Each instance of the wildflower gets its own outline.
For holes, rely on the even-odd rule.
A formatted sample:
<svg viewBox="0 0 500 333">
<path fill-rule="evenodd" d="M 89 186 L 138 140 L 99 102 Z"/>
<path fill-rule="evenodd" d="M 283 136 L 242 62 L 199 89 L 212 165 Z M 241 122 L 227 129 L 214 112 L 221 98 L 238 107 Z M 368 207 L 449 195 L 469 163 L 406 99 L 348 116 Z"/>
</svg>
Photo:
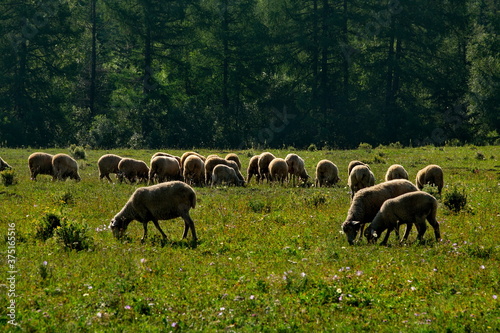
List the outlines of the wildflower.
<svg viewBox="0 0 500 333">
<path fill-rule="evenodd" d="M 103 317 L 102 316 L 102 313 L 100 312 L 99 312 L 95 315 L 99 318 Z"/>
<path fill-rule="evenodd" d="M 301 278 L 302 276 L 303 278 L 306 277 L 306 273 L 302 272 L 301 274 Z"/>
<path fill-rule="evenodd" d="M 493 297 L 492 295 L 493 299 L 497 300 L 496 299 L 498 298 L 497 295 L 493 295 Z"/>
<path fill-rule="evenodd" d="M 131 306 L 127 305 L 124 307 L 124 309 L 129 310 L 131 309 Z"/>
<path fill-rule="evenodd" d="M 485 269 L 485 266 L 483 265 L 480 266 L 481 269 Z"/>
<path fill-rule="evenodd" d="M 43 261 L 43 265 L 46 266 L 47 266 L 48 262 L 47 261 Z"/>
<path fill-rule="evenodd" d="M 147 260 L 145 258 L 141 258 L 143 259 L 140 259 L 140 261 L 143 265 Z"/>
<path fill-rule="evenodd" d="M 341 294 L 342 293 L 342 289 L 341 288 L 337 288 L 336 292 L 337 290 L 337 293 Z"/>
<path fill-rule="evenodd" d="M 176 327 L 178 326 L 177 322 L 173 322 L 171 325 L 171 327 L 175 328 Z"/>
<path fill-rule="evenodd" d="M 252 295 L 249 297 L 251 300 L 255 299 L 255 297 L 256 296 Z"/>
<path fill-rule="evenodd" d="M 361 276 L 363 273 L 363 271 L 358 270 L 356 273 L 357 276 Z"/>
</svg>

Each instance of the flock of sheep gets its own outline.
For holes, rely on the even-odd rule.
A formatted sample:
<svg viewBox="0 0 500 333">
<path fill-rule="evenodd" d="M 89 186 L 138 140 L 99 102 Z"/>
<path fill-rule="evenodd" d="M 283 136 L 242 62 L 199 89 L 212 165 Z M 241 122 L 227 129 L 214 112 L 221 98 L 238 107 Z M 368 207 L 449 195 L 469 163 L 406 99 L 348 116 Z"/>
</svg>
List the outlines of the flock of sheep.
<svg viewBox="0 0 500 333">
<path fill-rule="evenodd" d="M 190 229 L 193 240 L 197 240 L 194 223 L 189 214 L 190 209 L 196 206 L 196 194 L 191 186 L 215 185 L 222 184 L 243 186 L 255 176 L 257 183 L 266 181 L 283 183 L 291 181 L 294 186 L 298 180 L 306 184 L 310 176 L 306 173 L 304 160 L 296 154 L 288 154 L 285 159 L 276 157 L 268 151 L 250 158 L 246 181 L 241 174 L 241 163 L 237 155 L 232 153 L 223 158 L 216 155 L 206 157 L 194 152 L 186 152 L 181 157 L 159 152 L 152 156 L 149 167 L 144 161 L 122 157 L 112 154 L 103 155 L 98 161 L 99 177 L 112 181 L 109 175 L 114 173 L 120 182 L 127 180 L 132 183 L 138 181 L 157 184 L 139 188 L 135 191 L 120 212 L 115 215 L 111 221 L 110 227 L 117 239 L 123 235 L 131 221 L 136 220 L 142 223 L 144 229 L 143 242 L 147 236 L 147 223 L 151 220 L 163 237 L 167 238 L 157 221 L 182 217 L 185 223 L 183 238 L 186 238 Z M 403 166 L 395 164 L 388 168 L 384 182 L 375 185 L 375 178 L 369 166 L 359 161 L 352 161 L 348 167 L 348 182 L 351 192 L 351 203 L 346 219 L 342 224 L 342 229 L 351 245 L 364 234 L 369 242 L 375 242 L 380 236 L 382 232 L 387 231 L 381 244 L 387 244 L 390 233 L 394 230 L 399 239 L 399 227 L 402 223 L 407 225 L 402 241 L 406 240 L 414 223 L 418 233 L 417 239 L 422 241 L 426 228 L 426 219 L 433 228 L 436 240 L 440 239 L 439 223 L 436 221 L 437 201 L 432 195 L 422 191 L 424 185 L 429 184 L 436 186 L 440 194 L 443 187 L 443 171 L 438 165 L 429 165 L 417 173 L 415 185 L 408 180 L 408 174 Z M 52 175 L 53 180 L 65 180 L 69 178 L 79 181 L 78 164 L 72 157 L 66 154 L 51 155 L 46 153 L 39 152 L 29 155 L 28 164 L 32 180 L 36 180 L 38 174 Z M 316 165 L 315 186 L 319 187 L 336 185 L 340 181 L 338 167 L 329 160 L 322 160 Z M 0 158 L 0 171 L 11 168 L 5 161 Z M 369 225 L 363 233 L 365 223 Z"/>
</svg>

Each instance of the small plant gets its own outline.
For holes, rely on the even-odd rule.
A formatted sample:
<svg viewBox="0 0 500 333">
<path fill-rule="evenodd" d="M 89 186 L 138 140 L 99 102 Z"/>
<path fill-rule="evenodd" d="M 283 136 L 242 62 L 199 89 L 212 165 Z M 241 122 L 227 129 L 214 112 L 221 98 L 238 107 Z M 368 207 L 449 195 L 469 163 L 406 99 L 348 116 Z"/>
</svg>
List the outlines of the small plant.
<svg viewBox="0 0 500 333">
<path fill-rule="evenodd" d="M 466 207 L 467 201 L 467 196 L 465 192 L 465 189 L 459 189 L 455 186 L 452 191 L 448 192 L 445 193 L 443 202 L 446 207 L 452 211 L 456 213 L 460 212 L 462 210 Z"/>
<path fill-rule="evenodd" d="M 53 236 L 54 232 L 56 228 L 61 226 L 61 222 L 59 217 L 54 214 L 46 214 L 41 220 L 36 223 L 35 228 L 35 238 L 45 241 Z"/>
<path fill-rule="evenodd" d="M 254 212 L 255 213 L 268 213 L 271 211 L 271 207 L 270 204 L 264 202 L 259 200 L 253 200 L 248 203 L 250 210 Z"/>
<path fill-rule="evenodd" d="M 439 195 L 439 191 L 437 186 L 429 184 L 425 184 L 427 185 L 424 185 L 423 190 L 422 188 L 423 191 L 428 193 L 435 197 L 438 197 Z"/>
<path fill-rule="evenodd" d="M 403 145 L 398 141 L 394 143 L 390 143 L 389 146 L 389 148 L 398 149 L 402 149 L 403 147 Z"/>
<path fill-rule="evenodd" d="M 373 149 L 372 145 L 368 143 L 363 143 L 363 142 L 359 144 L 358 149 L 363 150 L 365 150 L 369 152 Z"/>
<path fill-rule="evenodd" d="M 69 149 L 71 156 L 77 160 L 81 160 L 79 159 L 85 160 L 86 158 L 86 153 L 84 148 L 80 146 L 75 146 L 77 145 L 72 144 Z"/>
<path fill-rule="evenodd" d="M 66 249 L 79 251 L 86 250 L 90 249 L 93 245 L 92 238 L 88 234 L 88 229 L 87 225 L 69 221 L 63 221 L 62 225 L 55 230 L 55 236 L 58 241 L 63 244 Z"/>
<path fill-rule="evenodd" d="M 317 207 L 321 205 L 324 205 L 327 201 L 327 199 L 325 195 L 321 194 L 316 194 L 312 196 L 305 199 L 307 205 L 313 205 L 311 206 Z"/>
<path fill-rule="evenodd" d="M 75 201 L 74 196 L 72 192 L 67 191 L 65 192 L 60 193 L 57 195 L 55 195 L 55 201 L 64 205 L 67 205 L 74 204 Z"/>
<path fill-rule="evenodd" d="M 481 152 L 477 152 L 475 158 L 478 160 L 486 160 L 486 159 L 485 155 Z"/>
<path fill-rule="evenodd" d="M 314 144 L 310 144 L 307 149 L 309 151 L 313 152 L 318 150 L 316 145 Z"/>
<path fill-rule="evenodd" d="M 16 175 L 14 170 L 7 170 L 0 172 L 0 174 L 2 179 L 2 183 L 6 186 L 8 186 L 13 185 L 17 183 L 17 180 Z"/>
</svg>

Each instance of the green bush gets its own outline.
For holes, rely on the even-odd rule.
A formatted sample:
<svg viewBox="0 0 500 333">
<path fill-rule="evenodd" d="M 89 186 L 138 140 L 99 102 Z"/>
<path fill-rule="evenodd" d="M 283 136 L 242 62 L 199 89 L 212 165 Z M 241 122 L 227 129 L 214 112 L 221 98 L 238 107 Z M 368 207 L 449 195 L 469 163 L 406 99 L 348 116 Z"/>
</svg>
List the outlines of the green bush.
<svg viewBox="0 0 500 333">
<path fill-rule="evenodd" d="M 467 201 L 467 196 L 465 192 L 465 189 L 458 189 L 457 187 L 453 187 L 452 191 L 448 192 L 445 193 L 443 202 L 446 207 L 457 214 L 459 212 L 466 207 Z"/>
<path fill-rule="evenodd" d="M 35 226 L 35 238 L 45 241 L 53 236 L 54 232 L 56 228 L 61 226 L 61 222 L 59 216 L 50 213 L 45 215 L 42 219 L 37 222 Z"/>
<path fill-rule="evenodd" d="M 89 230 L 87 225 L 69 221 L 63 221 L 62 225 L 55 229 L 55 237 L 66 249 L 79 251 L 86 250 L 90 249 L 93 244 L 92 238 L 88 234 L 88 230 Z"/>
<path fill-rule="evenodd" d="M 73 144 L 73 145 L 70 146 L 69 151 L 72 157 L 76 159 L 77 160 L 85 160 L 86 158 L 86 152 L 84 148 L 80 146 L 77 146 Z"/>
<path fill-rule="evenodd" d="M 8 186 L 13 185 L 17 183 L 17 180 L 16 175 L 14 170 L 5 170 L 1 172 L 0 172 L 2 183 L 6 186 Z"/>
</svg>

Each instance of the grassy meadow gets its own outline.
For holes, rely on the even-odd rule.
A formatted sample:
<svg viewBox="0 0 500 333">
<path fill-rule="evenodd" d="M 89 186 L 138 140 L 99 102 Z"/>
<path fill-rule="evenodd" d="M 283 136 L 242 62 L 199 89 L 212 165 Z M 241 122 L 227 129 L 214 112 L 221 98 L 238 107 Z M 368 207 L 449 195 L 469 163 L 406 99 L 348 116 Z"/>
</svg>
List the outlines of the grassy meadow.
<svg viewBox="0 0 500 333">
<path fill-rule="evenodd" d="M 130 224 L 125 242 L 116 241 L 108 228 L 109 222 L 139 185 L 109 183 L 98 179 L 97 161 L 100 156 L 110 152 L 147 161 L 156 150 L 86 150 L 86 160 L 79 160 L 81 181 L 52 182 L 51 176 L 39 175 L 36 182 L 30 181 L 27 159 L 34 149 L 0 149 L 0 156 L 15 169 L 15 184 L 8 186 L 0 182 L 0 226 L 4 267 L 0 284 L 1 326 L 5 332 L 166 332 L 170 331 L 281 332 L 398 332 L 499 332 L 500 325 L 500 147 L 468 147 L 381 148 L 331 151 L 294 151 L 305 160 L 308 173 L 313 179 L 316 162 L 327 158 L 339 167 L 341 182 L 334 188 L 309 188 L 250 183 L 247 187 L 196 188 L 197 207 L 190 211 L 200 240 L 197 244 L 181 239 L 184 224 L 182 219 L 159 222 L 170 240 L 165 244 L 151 222 L 148 241 L 141 243 L 142 227 L 136 220 Z M 350 204 L 346 167 L 353 158 L 369 163 L 378 183 L 382 181 L 388 167 L 394 163 L 402 164 L 414 180 L 417 171 L 428 164 L 439 164 L 445 172 L 445 184 L 438 212 L 442 241 L 435 243 L 430 225 L 425 235 L 426 244 L 417 244 L 415 227 L 407 244 L 400 245 L 392 234 L 388 246 L 367 244 L 365 239 L 350 247 L 340 229 Z M 468 205 L 457 214 L 443 205 L 443 198 L 454 189 L 466 192 Z M 54 215 L 65 226 L 44 241 L 41 237 L 43 222 Z M 244 177 L 251 156 L 262 151 L 235 151 L 241 158 Z M 73 240 L 85 242 L 83 250 L 70 249 Z M 284 158 L 290 150 L 270 150 L 275 156 Z M 201 150 L 200 153 L 225 155 L 229 151 Z M 68 148 L 41 150 L 49 153 L 68 152 Z M 184 151 L 164 150 L 180 156 Z"/>
</svg>

